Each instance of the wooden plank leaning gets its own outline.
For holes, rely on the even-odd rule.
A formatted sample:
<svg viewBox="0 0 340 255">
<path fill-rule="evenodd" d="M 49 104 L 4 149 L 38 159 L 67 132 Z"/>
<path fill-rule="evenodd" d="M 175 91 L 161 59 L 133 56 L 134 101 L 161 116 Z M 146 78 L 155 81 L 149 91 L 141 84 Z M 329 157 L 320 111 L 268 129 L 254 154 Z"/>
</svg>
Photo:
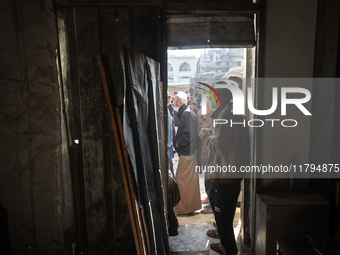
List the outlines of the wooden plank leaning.
<svg viewBox="0 0 340 255">
<path fill-rule="evenodd" d="M 113 92 L 112 82 L 107 57 L 103 55 L 98 55 L 97 58 L 104 88 L 105 95 L 112 125 L 113 132 L 117 150 L 119 162 L 122 174 L 123 182 L 131 221 L 137 254 L 140 255 L 144 255 L 151 254 L 146 251 L 148 246 L 143 221 L 136 195 L 132 172 L 129 161 L 126 144 L 124 137 L 122 124 L 122 120 L 119 108 L 117 105 Z"/>
</svg>

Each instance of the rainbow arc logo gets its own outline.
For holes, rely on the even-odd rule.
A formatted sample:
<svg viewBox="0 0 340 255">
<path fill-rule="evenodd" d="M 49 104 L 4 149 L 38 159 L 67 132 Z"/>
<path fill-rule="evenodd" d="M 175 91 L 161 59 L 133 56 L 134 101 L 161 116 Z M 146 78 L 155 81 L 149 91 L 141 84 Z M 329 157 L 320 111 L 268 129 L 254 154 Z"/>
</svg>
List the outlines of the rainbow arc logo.
<svg viewBox="0 0 340 255">
<path fill-rule="evenodd" d="M 221 105 L 223 105 L 220 97 L 216 90 L 211 86 L 205 83 L 200 82 L 196 82 L 206 87 L 212 91 L 217 97 Z M 207 93 L 213 100 L 215 104 L 216 106 L 217 104 L 217 103 L 212 93 L 206 89 L 198 87 L 197 88 Z"/>
</svg>

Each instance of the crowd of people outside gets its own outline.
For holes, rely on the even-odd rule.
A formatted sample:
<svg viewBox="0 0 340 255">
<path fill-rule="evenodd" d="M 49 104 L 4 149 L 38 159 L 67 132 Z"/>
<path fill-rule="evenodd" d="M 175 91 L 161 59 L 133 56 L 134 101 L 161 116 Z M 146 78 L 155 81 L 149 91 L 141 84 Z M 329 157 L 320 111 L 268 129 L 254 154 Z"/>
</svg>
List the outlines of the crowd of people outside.
<svg viewBox="0 0 340 255">
<path fill-rule="evenodd" d="M 193 215 L 195 211 L 202 209 L 202 203 L 210 203 L 200 212 L 205 213 L 213 212 L 215 218 L 214 229 L 208 230 L 206 234 L 211 237 L 220 239 L 221 243 L 210 244 L 210 248 L 220 254 L 234 255 L 238 252 L 233 229 L 233 220 L 240 191 L 240 184 L 242 179 L 231 178 L 226 172 L 219 176 L 205 175 L 205 189 L 208 197 L 201 202 L 199 183 L 199 173 L 195 171 L 195 166 L 221 165 L 233 165 L 237 166 L 249 164 L 250 156 L 250 141 L 248 128 L 240 125 L 231 128 L 226 125 L 218 125 L 215 129 L 212 124 L 214 119 L 232 119 L 240 122 L 244 120 L 245 116 L 232 114 L 232 93 L 226 88 L 215 88 L 222 102 L 213 99 L 201 100 L 206 95 L 194 87 L 185 92 L 181 91 L 175 92 L 173 96 L 168 93 L 168 151 L 169 173 L 178 187 L 180 196 L 169 207 L 169 235 L 177 235 L 178 222 L 176 216 L 183 215 Z M 213 88 L 217 84 L 229 83 L 242 89 L 242 79 L 238 77 L 231 77 L 226 81 L 218 81 L 212 84 Z M 178 163 L 176 171 L 174 172 L 172 161 L 174 153 L 178 154 Z M 206 104 L 203 108 L 202 102 Z"/>
</svg>

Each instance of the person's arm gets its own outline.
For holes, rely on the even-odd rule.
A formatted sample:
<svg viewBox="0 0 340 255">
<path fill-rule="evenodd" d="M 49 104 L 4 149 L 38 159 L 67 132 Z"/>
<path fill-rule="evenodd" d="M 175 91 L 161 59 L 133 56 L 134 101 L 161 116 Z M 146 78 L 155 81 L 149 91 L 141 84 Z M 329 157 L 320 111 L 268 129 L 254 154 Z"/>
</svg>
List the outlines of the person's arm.
<svg viewBox="0 0 340 255">
<path fill-rule="evenodd" d="M 227 136 L 225 132 L 229 132 L 228 131 L 226 128 L 227 125 L 217 125 L 213 133 L 208 139 L 208 148 L 211 153 L 212 154 L 218 156 L 224 156 L 226 152 L 225 149 L 225 144 L 228 143 L 227 138 Z"/>
<path fill-rule="evenodd" d="M 213 132 L 212 129 L 208 128 L 201 128 L 200 133 L 199 131 L 199 136 L 202 140 L 203 138 L 203 137 L 208 135 L 212 135 Z"/>
</svg>

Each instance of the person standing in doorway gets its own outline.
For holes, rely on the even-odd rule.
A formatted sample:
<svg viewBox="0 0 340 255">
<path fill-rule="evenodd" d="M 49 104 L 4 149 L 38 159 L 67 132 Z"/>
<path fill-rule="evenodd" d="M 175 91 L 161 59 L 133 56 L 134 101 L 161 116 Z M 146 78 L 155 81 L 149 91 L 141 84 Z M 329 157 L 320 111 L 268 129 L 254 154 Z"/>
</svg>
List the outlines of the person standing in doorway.
<svg viewBox="0 0 340 255">
<path fill-rule="evenodd" d="M 174 211 L 177 215 L 190 214 L 194 213 L 197 210 L 201 209 L 201 204 L 199 183 L 198 174 L 195 169 L 197 162 L 196 154 L 198 138 L 198 130 L 197 132 L 198 122 L 197 117 L 187 104 L 187 97 L 186 93 L 179 91 L 174 99 L 174 107 L 178 109 L 177 116 L 177 125 L 178 129 L 176 134 L 174 147 L 179 156 L 178 167 L 175 175 L 179 188 L 181 196 L 181 200 L 175 208 L 174 206 Z"/>
<path fill-rule="evenodd" d="M 234 235 L 233 220 L 240 191 L 240 184 L 242 179 L 238 177 L 233 177 L 229 172 L 220 172 L 222 173 L 208 175 L 208 181 L 214 183 L 214 213 L 218 229 L 218 232 L 221 242 L 220 244 L 210 244 L 211 249 L 221 254 L 236 255 L 238 251 Z M 250 161 L 250 140 L 248 127 L 241 125 L 233 125 L 232 127 L 227 125 L 217 125 L 214 129 L 212 135 L 208 139 L 208 148 L 210 152 L 210 156 L 208 161 L 208 165 L 231 166 L 235 166 L 237 170 L 242 166 L 248 165 Z M 214 119 L 227 119 L 236 123 L 242 123 L 246 118 L 242 115 L 233 115 L 232 110 L 232 95 L 229 89 L 225 88 L 216 89 L 222 101 L 222 105 L 220 105 L 210 117 Z M 236 80 L 236 82 L 230 82 L 237 87 L 240 81 Z M 217 83 L 226 83 L 222 81 Z"/>
</svg>

